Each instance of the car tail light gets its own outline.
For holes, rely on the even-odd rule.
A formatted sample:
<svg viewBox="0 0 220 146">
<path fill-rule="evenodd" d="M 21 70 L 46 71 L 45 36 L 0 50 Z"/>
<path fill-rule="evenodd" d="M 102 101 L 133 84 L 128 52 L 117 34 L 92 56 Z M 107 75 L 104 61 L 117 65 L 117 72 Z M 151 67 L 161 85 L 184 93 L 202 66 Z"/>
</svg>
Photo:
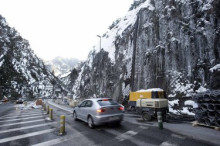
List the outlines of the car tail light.
<svg viewBox="0 0 220 146">
<path fill-rule="evenodd" d="M 99 112 L 97 113 L 101 113 L 106 111 L 106 110 L 102 108 L 95 111 Z"/>
<path fill-rule="evenodd" d="M 102 99 L 102 101 L 109 101 L 109 99 Z"/>
<path fill-rule="evenodd" d="M 122 111 L 124 110 L 124 107 L 119 107 L 118 109 Z"/>
</svg>

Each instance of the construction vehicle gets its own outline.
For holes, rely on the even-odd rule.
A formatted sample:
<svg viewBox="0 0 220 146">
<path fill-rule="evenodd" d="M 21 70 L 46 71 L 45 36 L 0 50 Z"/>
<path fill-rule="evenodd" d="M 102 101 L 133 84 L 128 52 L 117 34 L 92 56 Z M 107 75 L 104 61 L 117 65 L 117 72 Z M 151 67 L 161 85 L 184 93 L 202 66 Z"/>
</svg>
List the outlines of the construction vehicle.
<svg viewBox="0 0 220 146">
<path fill-rule="evenodd" d="M 136 112 L 142 115 L 143 120 L 150 121 L 152 118 L 157 117 L 157 113 L 158 111 L 162 112 L 163 119 L 164 118 L 165 118 L 168 111 L 168 100 L 167 100 L 165 91 L 159 88 L 152 88 L 154 89 L 141 90 L 134 92 L 130 92 L 129 99 L 129 105 L 131 109 L 136 110 Z"/>
</svg>

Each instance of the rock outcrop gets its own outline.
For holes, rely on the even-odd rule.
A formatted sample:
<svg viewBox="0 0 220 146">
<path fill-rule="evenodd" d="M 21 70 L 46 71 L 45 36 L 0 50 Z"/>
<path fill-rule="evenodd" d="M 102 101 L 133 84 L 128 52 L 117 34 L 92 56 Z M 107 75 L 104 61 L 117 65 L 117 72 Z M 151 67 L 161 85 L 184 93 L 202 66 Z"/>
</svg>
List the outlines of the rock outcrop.
<svg viewBox="0 0 220 146">
<path fill-rule="evenodd" d="M 125 17 L 118 20 L 111 25 L 110 30 L 102 36 L 102 50 L 98 44 L 90 53 L 87 60 L 83 64 L 80 70 L 79 75 L 72 85 L 75 96 L 79 98 L 102 97 L 111 97 L 121 102 L 126 99 L 132 89 L 134 91 L 141 89 L 154 88 L 161 88 L 167 91 L 168 97 L 177 98 L 186 96 L 189 97 L 196 93 L 208 90 L 210 87 L 210 77 L 211 73 L 209 69 L 220 63 L 220 9 L 219 11 L 220 3 L 218 0 L 162 0 L 158 1 L 154 0 L 143 0 L 131 9 Z M 220 87 L 215 87 L 219 89 Z"/>
<path fill-rule="evenodd" d="M 32 98 L 36 97 L 49 96 L 53 94 L 53 88 L 56 83 L 57 85 L 57 79 L 52 73 L 47 70 L 42 60 L 37 57 L 31 49 L 28 41 L 22 38 L 18 32 L 13 28 L 9 27 L 4 18 L 0 14 L 0 100 L 4 96 L 9 97 L 9 99 L 16 99 L 20 97 L 32 97 Z"/>
</svg>

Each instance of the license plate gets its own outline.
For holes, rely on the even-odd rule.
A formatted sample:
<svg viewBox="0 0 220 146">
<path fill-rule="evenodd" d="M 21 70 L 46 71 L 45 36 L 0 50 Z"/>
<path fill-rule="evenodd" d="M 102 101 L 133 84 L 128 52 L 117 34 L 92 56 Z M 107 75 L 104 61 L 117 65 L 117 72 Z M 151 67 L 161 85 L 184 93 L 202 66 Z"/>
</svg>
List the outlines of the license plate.
<svg viewBox="0 0 220 146">
<path fill-rule="evenodd" d="M 118 120 L 120 118 L 118 117 L 110 117 L 109 120 Z"/>
</svg>

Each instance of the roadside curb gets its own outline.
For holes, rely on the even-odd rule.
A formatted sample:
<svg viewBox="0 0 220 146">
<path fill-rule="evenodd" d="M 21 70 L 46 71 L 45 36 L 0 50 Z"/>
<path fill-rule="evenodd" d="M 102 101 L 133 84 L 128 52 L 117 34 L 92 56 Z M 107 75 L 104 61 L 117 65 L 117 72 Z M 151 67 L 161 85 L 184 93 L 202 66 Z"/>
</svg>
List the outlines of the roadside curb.
<svg viewBox="0 0 220 146">
<path fill-rule="evenodd" d="M 46 102 L 51 105 L 61 109 L 68 112 L 72 113 L 73 111 L 71 108 L 63 107 L 59 105 L 57 105 L 57 104 L 50 101 Z"/>
</svg>

